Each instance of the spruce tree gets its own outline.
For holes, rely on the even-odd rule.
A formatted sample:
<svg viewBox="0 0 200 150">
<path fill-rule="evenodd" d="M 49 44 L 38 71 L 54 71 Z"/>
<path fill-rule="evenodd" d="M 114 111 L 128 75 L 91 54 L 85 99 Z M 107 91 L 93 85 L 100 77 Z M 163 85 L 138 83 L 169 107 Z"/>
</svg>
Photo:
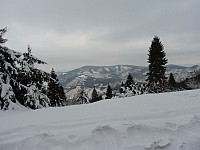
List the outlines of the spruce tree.
<svg viewBox="0 0 200 150">
<path fill-rule="evenodd" d="M 4 44 L 7 40 L 8 39 L 4 39 L 3 36 L 7 31 L 7 28 L 2 28 L 4 29 L 0 29 L 0 44 Z M 0 45 L 1 48 L 3 46 L 1 45 Z"/>
<path fill-rule="evenodd" d="M 124 87 L 124 83 L 122 81 L 121 86 L 122 87 Z"/>
<path fill-rule="evenodd" d="M 52 67 L 51 74 L 51 78 L 48 84 L 48 96 L 50 100 L 50 106 L 53 107 L 62 106 L 62 99 L 60 97 L 60 89 L 59 82 L 57 78 L 57 76 L 53 68 Z"/>
<path fill-rule="evenodd" d="M 112 93 L 112 89 L 109 83 L 107 87 L 106 95 L 105 99 L 111 99 L 113 95 Z"/>
<path fill-rule="evenodd" d="M 153 39 L 152 43 L 149 49 L 149 53 L 148 56 L 149 56 L 148 60 L 149 66 L 148 64 L 149 70 L 149 71 L 147 74 L 147 79 L 146 79 L 148 83 L 147 84 L 149 93 L 150 92 L 162 92 L 164 91 L 164 87 L 166 83 L 166 79 L 165 74 L 166 68 L 165 66 L 167 63 L 166 55 L 164 51 L 164 47 L 161 42 L 159 38 L 156 35 Z"/>
<path fill-rule="evenodd" d="M 64 106 L 68 105 L 66 96 L 64 90 L 63 86 L 60 85 L 59 88 L 59 94 L 61 101 L 61 105 Z"/>
<path fill-rule="evenodd" d="M 14 84 L 16 83 L 16 77 L 18 73 L 17 63 L 21 55 L 21 54 L 12 50 L 11 50 L 4 46 L 2 45 L 8 40 L 3 38 L 4 34 L 8 31 L 7 30 L 5 27 L 4 29 L 0 29 L 0 109 L 5 110 L 9 109 L 10 102 L 11 103 L 16 103 L 16 99 L 15 94 L 11 85 L 11 83 Z"/>
<path fill-rule="evenodd" d="M 20 62 L 21 68 L 20 66 L 19 72 L 17 78 L 18 82 L 19 82 L 24 86 L 21 86 L 19 90 L 16 91 L 17 95 L 16 95 L 22 105 L 24 105 L 33 109 L 37 109 L 43 107 L 47 107 L 49 104 L 49 100 L 46 94 L 47 93 L 43 93 L 44 83 L 48 81 L 49 79 L 49 74 L 35 67 L 35 64 L 45 64 L 47 63 L 39 59 L 32 55 L 32 50 L 30 46 L 31 45 L 28 45 L 27 52 L 23 53 L 23 58 Z"/>
<path fill-rule="evenodd" d="M 134 81 L 132 76 L 129 72 L 127 79 L 125 83 L 125 87 L 127 88 L 127 87 L 131 90 L 132 90 L 132 86 L 134 83 Z"/>
<path fill-rule="evenodd" d="M 175 82 L 174 76 L 171 72 L 170 74 L 168 82 L 168 85 L 171 90 L 175 90 L 176 84 L 176 80 Z"/>
<path fill-rule="evenodd" d="M 89 99 L 86 93 L 85 92 L 84 88 L 82 86 L 77 99 L 78 104 L 85 104 L 89 103 Z"/>
<path fill-rule="evenodd" d="M 102 96 L 98 94 L 98 93 L 95 87 L 93 88 L 95 89 L 93 89 L 90 102 L 92 103 L 97 101 L 102 100 Z"/>
<path fill-rule="evenodd" d="M 46 64 L 46 63 L 33 56 L 32 53 L 30 46 L 28 46 L 28 52 L 27 52 L 23 54 L 20 53 L 10 49 L 2 45 L 7 41 L 7 40 L 2 37 L 6 33 L 7 29 L 5 27 L 4 29 L 0 29 L 0 109 L 5 110 L 9 109 L 13 109 L 18 106 L 14 103 L 19 103 L 27 107 L 34 109 L 45 107 L 49 106 L 49 100 L 46 94 L 45 83 L 50 80 L 50 75 L 47 73 L 35 67 L 34 64 Z M 59 90 L 61 91 L 61 87 Z"/>
<path fill-rule="evenodd" d="M 94 88 L 92 92 L 91 101 L 90 100 L 91 103 L 94 102 L 98 101 L 98 94 L 95 87 Z"/>
</svg>

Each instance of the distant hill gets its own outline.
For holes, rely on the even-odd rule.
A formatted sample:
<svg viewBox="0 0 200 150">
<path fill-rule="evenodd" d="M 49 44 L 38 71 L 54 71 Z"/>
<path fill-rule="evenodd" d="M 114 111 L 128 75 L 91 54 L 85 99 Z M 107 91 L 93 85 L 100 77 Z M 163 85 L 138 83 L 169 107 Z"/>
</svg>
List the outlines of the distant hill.
<svg viewBox="0 0 200 150">
<path fill-rule="evenodd" d="M 81 85 L 87 88 L 100 87 L 105 87 L 109 83 L 114 87 L 116 87 L 121 84 L 121 82 L 126 80 L 128 74 L 131 73 L 135 81 L 144 81 L 146 77 L 147 76 L 145 76 L 148 71 L 148 67 L 131 65 L 117 65 L 113 66 L 86 66 L 67 72 L 58 72 L 58 77 L 60 81 L 60 83 L 64 86 L 66 90 L 69 90 Z M 181 80 L 185 78 L 189 73 L 200 69 L 200 65 L 191 66 L 193 67 L 188 67 L 177 65 L 170 64 L 170 65 L 165 66 L 167 67 L 166 74 L 170 74 L 172 71 L 177 81 L 178 80 Z"/>
<path fill-rule="evenodd" d="M 130 73 L 134 76 L 133 77 L 138 79 L 139 80 L 143 80 L 146 72 L 148 71 L 147 67 L 130 65 L 117 65 L 115 66 L 86 66 L 67 72 L 59 72 L 59 79 L 61 83 L 64 87 L 74 87 L 78 85 L 83 85 L 90 88 L 96 86 L 105 86 L 109 83 L 114 84 L 119 83 L 124 80 L 125 80 L 129 72 Z"/>
</svg>

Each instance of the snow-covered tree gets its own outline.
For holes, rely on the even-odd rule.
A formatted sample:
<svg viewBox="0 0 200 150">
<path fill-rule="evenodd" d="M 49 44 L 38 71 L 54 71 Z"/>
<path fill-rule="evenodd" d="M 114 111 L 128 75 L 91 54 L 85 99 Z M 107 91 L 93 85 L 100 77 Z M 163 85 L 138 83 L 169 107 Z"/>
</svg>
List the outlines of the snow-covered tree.
<svg viewBox="0 0 200 150">
<path fill-rule="evenodd" d="M 1 91 L 0 100 L 0 109 L 5 110 L 9 109 L 9 107 L 10 103 L 14 103 L 16 102 L 15 95 L 11 86 L 9 83 L 9 76 L 7 76 L 3 77 L 3 74 L 0 74 L 0 93 Z"/>
<path fill-rule="evenodd" d="M 20 89 L 16 89 L 20 91 L 18 95 L 19 95 L 18 100 L 19 98 L 19 101 L 22 105 L 27 106 L 33 109 L 35 109 L 43 107 L 47 107 L 49 104 L 49 99 L 45 93 L 43 93 L 44 83 L 48 81 L 50 77 L 49 78 L 49 74 L 35 67 L 35 64 L 45 64 L 47 63 L 39 59 L 32 55 L 32 50 L 30 46 L 28 44 L 27 52 L 25 53 L 23 53 L 23 57 L 21 61 L 20 62 L 20 67 L 19 72 L 17 78 L 18 82 L 20 82 Z"/>
<path fill-rule="evenodd" d="M 190 73 L 190 74 L 186 79 L 179 83 L 178 82 L 179 88 L 180 88 L 188 90 L 189 89 L 196 89 L 200 88 L 200 70 L 196 70 L 196 71 Z"/>
<path fill-rule="evenodd" d="M 129 73 L 125 82 L 125 83 L 124 85 L 122 81 L 122 84 L 119 91 L 120 91 L 119 97 L 130 97 L 132 96 L 144 94 L 146 89 L 145 88 L 144 84 L 140 83 L 134 82 L 132 75 Z"/>
<path fill-rule="evenodd" d="M 84 89 L 83 88 L 82 86 L 77 99 L 78 104 L 88 104 L 89 103 L 89 99 Z"/>
<path fill-rule="evenodd" d="M 6 32 L 7 30 L 5 27 L 4 29 L 0 29 L 0 108 L 4 110 L 10 109 L 9 108 L 10 103 L 15 103 L 16 101 L 15 94 L 14 94 L 12 86 L 9 84 L 17 82 L 16 81 L 16 77 L 18 73 L 18 69 L 16 65 L 16 64 L 20 59 L 21 53 L 19 53 L 9 49 L 3 45 L 7 40 L 8 39 L 4 39 L 3 36 Z"/>
<path fill-rule="evenodd" d="M 29 88 L 28 86 L 27 93 L 26 95 L 25 93 L 26 101 L 26 106 L 27 106 L 33 109 L 36 109 L 44 107 L 48 107 L 49 105 L 49 98 L 39 90 L 35 84 L 32 85 L 31 84 Z"/>
<path fill-rule="evenodd" d="M 48 84 L 48 96 L 50 100 L 50 106 L 53 107 L 63 106 L 66 100 L 66 99 L 63 87 L 59 85 L 59 81 L 55 72 L 53 68 L 52 67 L 51 74 L 51 78 Z"/>
<path fill-rule="evenodd" d="M 132 76 L 129 72 L 127 79 L 125 83 L 125 87 L 127 88 L 128 87 L 131 91 L 132 89 L 132 85 L 134 85 L 134 81 Z"/>
<path fill-rule="evenodd" d="M 48 96 L 50 99 L 50 106 L 53 107 L 61 106 L 61 102 L 59 96 L 58 90 L 59 84 L 57 77 L 57 74 L 56 76 L 55 72 L 53 68 L 51 71 L 51 79 L 48 84 Z"/>
<path fill-rule="evenodd" d="M 7 32 L 6 28 L 2 29 L 0 29 L 0 109 L 6 110 L 9 109 L 13 109 L 15 105 L 20 103 L 20 104 L 30 108 L 35 109 L 43 107 L 47 107 L 49 104 L 49 100 L 44 91 L 44 83 L 48 81 L 50 77 L 49 78 L 49 74 L 37 68 L 33 65 L 38 64 L 44 64 L 46 63 L 42 61 L 32 55 L 30 46 L 28 46 L 28 52 L 27 52 L 23 54 L 20 53 L 10 49 L 2 45 L 7 41 L 7 40 L 3 38 L 3 35 Z"/>
</svg>

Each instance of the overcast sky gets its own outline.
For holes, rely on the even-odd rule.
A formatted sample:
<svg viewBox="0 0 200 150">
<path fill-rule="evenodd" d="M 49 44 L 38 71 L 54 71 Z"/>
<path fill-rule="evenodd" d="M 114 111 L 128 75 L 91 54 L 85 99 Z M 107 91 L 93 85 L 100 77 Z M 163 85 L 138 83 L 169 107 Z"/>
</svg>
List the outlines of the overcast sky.
<svg viewBox="0 0 200 150">
<path fill-rule="evenodd" d="M 169 64 L 195 64 L 200 62 L 200 0 L 0 0 L 0 28 L 7 27 L 8 31 L 5 37 L 9 39 L 6 46 L 17 51 L 24 52 L 27 50 L 27 45 L 30 44 L 34 55 L 48 63 L 44 70 L 50 71 L 53 66 L 56 71 L 68 71 L 86 65 L 107 65 L 126 64 L 147 66 L 147 59 L 148 49 L 155 34 L 160 38 L 164 47 Z"/>
</svg>

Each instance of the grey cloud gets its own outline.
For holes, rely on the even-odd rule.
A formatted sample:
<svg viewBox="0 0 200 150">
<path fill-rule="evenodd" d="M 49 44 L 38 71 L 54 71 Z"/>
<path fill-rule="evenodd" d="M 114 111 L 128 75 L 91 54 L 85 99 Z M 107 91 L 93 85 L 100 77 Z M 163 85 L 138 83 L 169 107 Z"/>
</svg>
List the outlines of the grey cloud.
<svg viewBox="0 0 200 150">
<path fill-rule="evenodd" d="M 170 63 L 177 62 L 181 55 L 191 52 L 188 59 L 192 60 L 196 55 L 200 55 L 199 49 L 200 29 L 199 31 L 200 22 L 199 18 L 200 10 L 199 8 L 200 4 L 199 0 L 170 0 L 166 1 L 156 0 L 152 1 L 144 0 L 59 0 L 0 0 L 0 19 L 1 17 L 0 27 L 8 26 L 8 33 L 7 35 L 9 40 L 7 45 L 14 49 L 22 51 L 26 50 L 27 44 L 31 44 L 36 55 L 40 56 L 48 61 L 50 65 L 55 65 L 61 68 L 65 66 L 64 70 L 73 66 L 100 64 L 100 65 L 124 64 L 137 64 L 146 65 L 146 58 L 149 46 L 154 35 L 159 35 L 169 57 Z"/>
</svg>

